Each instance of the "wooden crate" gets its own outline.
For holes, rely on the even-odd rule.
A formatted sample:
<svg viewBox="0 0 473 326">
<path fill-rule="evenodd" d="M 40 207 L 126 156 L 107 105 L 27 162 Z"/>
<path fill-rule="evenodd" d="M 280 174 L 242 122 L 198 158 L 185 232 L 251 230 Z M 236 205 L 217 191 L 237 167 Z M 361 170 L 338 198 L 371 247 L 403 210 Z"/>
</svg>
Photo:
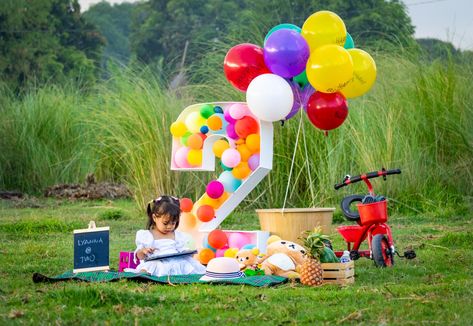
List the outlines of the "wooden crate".
<svg viewBox="0 0 473 326">
<path fill-rule="evenodd" d="M 354 261 L 350 261 L 349 263 L 322 263 L 323 273 L 323 277 L 324 279 L 323 284 L 339 284 L 343 285 L 350 284 L 354 283 Z"/>
</svg>

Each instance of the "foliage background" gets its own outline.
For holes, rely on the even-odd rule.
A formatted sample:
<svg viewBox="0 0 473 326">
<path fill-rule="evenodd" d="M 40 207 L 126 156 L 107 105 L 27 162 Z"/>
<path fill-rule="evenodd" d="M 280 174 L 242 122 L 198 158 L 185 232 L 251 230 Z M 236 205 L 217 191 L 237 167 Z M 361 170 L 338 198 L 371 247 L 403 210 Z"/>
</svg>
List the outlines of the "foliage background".
<svg viewBox="0 0 473 326">
<path fill-rule="evenodd" d="M 170 135 L 167 128 L 186 106 L 200 102 L 244 100 L 244 94 L 233 89 L 225 79 L 221 66 L 226 52 L 234 45 L 246 42 L 261 44 L 266 33 L 273 26 L 286 21 L 300 25 L 313 12 L 323 9 L 333 10 L 342 17 L 357 46 L 371 53 L 378 65 L 378 81 L 366 96 L 349 101 L 350 113 L 346 123 L 327 137 L 311 126 L 302 113 L 286 123 L 284 127 L 275 126 L 275 148 L 274 169 L 240 206 L 250 209 L 261 207 L 334 206 L 346 192 L 365 192 L 362 185 L 336 193 L 332 186 L 347 174 L 356 174 L 385 167 L 403 169 L 403 175 L 375 185 L 376 189 L 390 197 L 398 210 L 406 212 L 429 212 L 433 214 L 463 213 L 471 210 L 473 149 L 472 86 L 473 57 L 471 52 L 455 49 L 451 44 L 435 40 L 414 40 L 412 23 L 400 1 L 371 0 L 329 1 L 287 1 L 275 0 L 264 2 L 214 0 L 210 1 L 153 0 L 134 4 L 111 5 L 101 2 L 82 15 L 77 0 L 6 1 L 0 3 L 0 189 L 19 190 L 38 195 L 46 187 L 56 183 L 83 181 L 87 173 L 93 172 L 102 180 L 125 182 L 131 189 L 139 206 L 158 193 L 170 193 L 195 198 L 203 192 L 205 181 L 217 173 L 178 173 L 169 171 Z M 290 190 L 286 204 L 283 197 L 288 186 Z M 295 149 L 294 172 L 289 179 Z M 184 54 L 186 40 L 190 44 Z"/>
</svg>

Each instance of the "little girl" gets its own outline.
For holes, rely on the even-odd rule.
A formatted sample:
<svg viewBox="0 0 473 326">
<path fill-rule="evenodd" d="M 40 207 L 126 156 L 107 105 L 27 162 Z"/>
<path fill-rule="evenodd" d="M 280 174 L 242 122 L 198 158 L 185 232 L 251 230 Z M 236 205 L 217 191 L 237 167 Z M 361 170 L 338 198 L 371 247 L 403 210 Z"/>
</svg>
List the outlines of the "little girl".
<svg viewBox="0 0 473 326">
<path fill-rule="evenodd" d="M 204 274 L 206 270 L 204 266 L 190 256 L 175 257 L 158 260 L 144 261 L 146 256 L 157 251 L 159 255 L 176 253 L 190 249 L 185 246 L 187 238 L 184 234 L 176 230 L 179 224 L 180 212 L 179 199 L 169 196 L 161 196 L 149 203 L 147 207 L 148 222 L 147 223 L 147 230 L 139 230 L 136 235 L 136 244 L 135 257 L 141 260 L 135 271 L 140 273 L 144 272 L 156 276 L 161 276 L 187 274 Z"/>
</svg>

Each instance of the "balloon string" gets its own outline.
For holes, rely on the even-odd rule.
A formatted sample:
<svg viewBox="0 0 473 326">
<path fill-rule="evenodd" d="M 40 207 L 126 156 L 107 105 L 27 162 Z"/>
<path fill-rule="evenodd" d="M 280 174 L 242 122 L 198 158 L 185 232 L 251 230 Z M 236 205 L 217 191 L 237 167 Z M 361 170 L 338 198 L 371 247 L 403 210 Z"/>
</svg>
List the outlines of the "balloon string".
<svg viewBox="0 0 473 326">
<path fill-rule="evenodd" d="M 290 184 L 291 179 L 294 166 L 295 158 L 296 153 L 302 124 L 302 112 L 301 112 L 300 117 L 299 125 L 297 134 L 296 139 L 293 155 L 291 163 L 290 172 L 289 174 L 287 186 L 285 194 L 283 206 L 282 211 L 284 215 L 284 213 L 285 207 L 289 190 Z M 299 109 L 299 110 L 302 111 L 302 105 Z"/>
<path fill-rule="evenodd" d="M 302 124 L 302 135 L 304 143 L 305 155 L 306 159 L 307 169 L 309 181 L 309 187 L 311 195 L 311 207 L 315 206 L 315 201 L 314 184 L 312 181 L 310 165 L 310 162 L 314 160 L 310 160 L 309 161 L 307 144 L 305 131 L 304 124 Z"/>
</svg>

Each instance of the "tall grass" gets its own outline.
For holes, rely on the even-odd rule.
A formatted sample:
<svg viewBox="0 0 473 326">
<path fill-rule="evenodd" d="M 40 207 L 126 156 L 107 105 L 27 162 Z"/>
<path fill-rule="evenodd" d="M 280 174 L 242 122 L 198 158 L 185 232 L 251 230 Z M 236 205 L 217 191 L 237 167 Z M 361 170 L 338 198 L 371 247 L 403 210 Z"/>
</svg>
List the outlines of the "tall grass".
<svg viewBox="0 0 473 326">
<path fill-rule="evenodd" d="M 95 148 L 97 152 L 97 173 L 101 179 L 116 179 L 126 183 L 131 189 L 135 199 L 140 206 L 144 208 L 144 203 L 158 194 L 167 193 L 178 195 L 188 187 L 191 176 L 170 172 L 171 143 L 172 139 L 168 128 L 187 103 L 191 102 L 184 93 L 176 93 L 166 90 L 160 77 L 146 70 L 124 70 L 106 83 L 99 90 L 100 98 L 92 100 L 92 105 L 98 105 L 88 118 L 88 122 L 97 132 Z"/>
<path fill-rule="evenodd" d="M 372 52 L 378 66 L 378 79 L 373 89 L 363 97 L 349 101 L 349 117 L 341 127 L 325 135 L 311 125 L 303 112 L 286 122 L 285 127 L 275 124 L 273 170 L 240 206 L 246 209 L 261 207 L 334 206 L 344 194 L 367 192 L 361 183 L 337 192 L 332 187 L 347 174 L 357 174 L 382 168 L 402 168 L 403 175 L 390 177 L 387 182 L 375 181 L 375 190 L 390 197 L 399 209 L 442 214 L 464 211 L 467 197 L 473 195 L 473 88 L 472 65 L 440 62 L 428 63 L 413 58 Z M 75 89 L 50 86 L 33 92 L 20 101 L 8 96 L 2 97 L 0 128 L 0 187 L 37 191 L 53 183 L 81 181 L 87 172 L 94 172 L 102 179 L 125 182 L 131 189 L 139 206 L 157 194 L 168 193 L 195 198 L 204 191 L 204 185 L 210 178 L 209 173 L 183 173 L 170 171 L 171 136 L 168 127 L 184 108 L 194 103 L 245 99 L 244 94 L 233 89 L 225 79 L 221 66 L 225 54 L 223 49 L 188 71 L 194 76 L 207 76 L 202 83 L 189 85 L 176 93 L 167 89 L 159 76 L 144 70 L 124 70 L 83 98 Z"/>
<path fill-rule="evenodd" d="M 0 188 L 15 189 L 30 192 L 37 192 L 52 184 L 63 182 L 75 182 L 84 178 L 87 173 L 93 171 L 93 157 L 89 141 L 91 134 L 90 126 L 84 123 L 84 118 L 87 114 L 80 90 L 68 85 L 62 87 L 56 86 L 47 86 L 41 89 L 35 89 L 21 99 L 16 99 L 6 92 L 2 92 L 0 111 Z"/>
</svg>

